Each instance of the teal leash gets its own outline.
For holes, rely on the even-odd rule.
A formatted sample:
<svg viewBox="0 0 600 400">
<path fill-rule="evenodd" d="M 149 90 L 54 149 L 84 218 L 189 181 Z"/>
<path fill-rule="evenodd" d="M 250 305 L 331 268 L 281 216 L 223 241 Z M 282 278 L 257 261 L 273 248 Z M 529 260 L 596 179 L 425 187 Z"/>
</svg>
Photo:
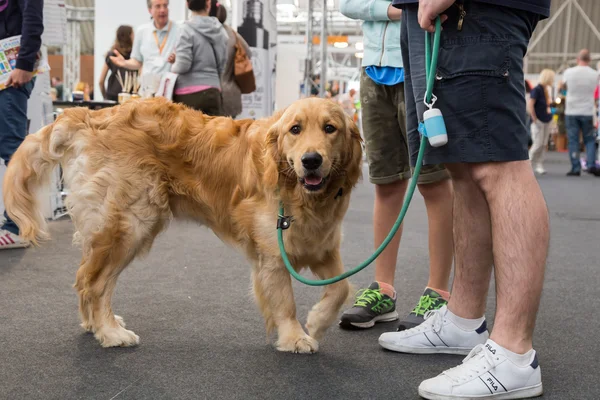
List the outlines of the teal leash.
<svg viewBox="0 0 600 400">
<path fill-rule="evenodd" d="M 404 219 L 407 212 L 415 191 L 422 164 L 427 141 L 427 136 L 422 134 L 419 151 L 416 163 L 413 177 L 400 213 L 390 232 L 381 244 L 369 258 L 354 268 L 340 275 L 329 279 L 319 280 L 308 279 L 296 272 L 289 259 L 285 250 L 283 235 L 283 231 L 290 228 L 293 218 L 285 216 L 283 201 L 279 202 L 279 214 L 277 224 L 277 233 L 280 252 L 286 268 L 293 277 L 304 284 L 311 286 L 325 286 L 338 282 L 351 276 L 359 272 L 371 264 L 383 251 L 391 241 L 399 229 Z M 425 97 L 426 103 L 431 104 L 433 94 L 432 94 L 435 78 L 440 43 L 441 23 L 439 16 L 436 20 L 436 28 L 433 40 L 433 56 L 432 53 L 431 34 L 426 32 L 425 48 L 426 62 L 425 62 L 427 82 L 427 88 Z"/>
</svg>

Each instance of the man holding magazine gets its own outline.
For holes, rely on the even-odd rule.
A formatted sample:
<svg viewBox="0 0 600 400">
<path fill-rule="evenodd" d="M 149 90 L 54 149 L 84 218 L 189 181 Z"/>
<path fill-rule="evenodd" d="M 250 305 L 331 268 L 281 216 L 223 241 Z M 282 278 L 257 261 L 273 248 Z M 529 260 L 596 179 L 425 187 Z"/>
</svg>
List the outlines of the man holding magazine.
<svg viewBox="0 0 600 400">
<path fill-rule="evenodd" d="M 7 164 L 16 150 L 23 141 L 27 133 L 27 102 L 34 86 L 33 72 L 39 60 L 39 53 L 43 28 L 43 0 L 0 0 L 0 41 L 21 34 L 20 47 L 15 67 L 6 83 L 6 88 L 0 91 L 0 157 Z M 6 222 L 0 227 L 0 249 L 28 247 L 28 243 L 21 240 L 19 236 L 19 229 L 5 213 Z"/>
</svg>

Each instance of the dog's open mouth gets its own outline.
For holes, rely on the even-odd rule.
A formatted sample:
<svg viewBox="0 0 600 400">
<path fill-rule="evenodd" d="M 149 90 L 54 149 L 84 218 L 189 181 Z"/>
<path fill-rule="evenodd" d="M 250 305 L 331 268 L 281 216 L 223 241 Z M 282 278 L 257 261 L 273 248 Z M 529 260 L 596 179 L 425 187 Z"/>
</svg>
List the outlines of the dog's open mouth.
<svg viewBox="0 0 600 400">
<path fill-rule="evenodd" d="M 325 184 L 327 178 L 321 176 L 314 173 L 309 173 L 299 180 L 305 188 L 310 191 L 316 191 L 322 188 Z"/>
</svg>

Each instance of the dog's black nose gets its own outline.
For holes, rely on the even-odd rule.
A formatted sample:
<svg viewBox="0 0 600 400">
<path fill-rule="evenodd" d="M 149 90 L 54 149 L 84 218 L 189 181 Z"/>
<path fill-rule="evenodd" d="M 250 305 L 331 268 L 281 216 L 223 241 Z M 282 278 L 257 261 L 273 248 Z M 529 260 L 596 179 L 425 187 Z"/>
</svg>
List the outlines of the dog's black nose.
<svg viewBox="0 0 600 400">
<path fill-rule="evenodd" d="M 308 152 L 310 153 L 305 153 L 301 158 L 302 164 L 306 169 L 310 170 L 314 170 L 320 167 L 323 161 L 322 157 L 319 153 L 315 152 Z"/>
</svg>

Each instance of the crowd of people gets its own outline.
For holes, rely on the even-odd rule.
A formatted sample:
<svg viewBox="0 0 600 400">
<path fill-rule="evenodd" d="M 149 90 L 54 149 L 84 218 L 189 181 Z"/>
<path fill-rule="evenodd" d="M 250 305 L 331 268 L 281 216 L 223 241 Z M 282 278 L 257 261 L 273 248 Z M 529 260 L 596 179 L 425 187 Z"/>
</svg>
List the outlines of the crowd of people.
<svg viewBox="0 0 600 400">
<path fill-rule="evenodd" d="M 546 173 L 543 163 L 550 136 L 551 131 L 554 126 L 554 116 L 558 116 L 557 107 L 564 101 L 564 130 L 567 135 L 569 156 L 571 163 L 571 169 L 567 172 L 567 176 L 580 176 L 584 165 L 587 173 L 600 177 L 600 166 L 597 162 L 597 134 L 600 127 L 598 120 L 600 109 L 598 102 L 598 97 L 600 74 L 600 69 L 596 70 L 590 67 L 591 59 L 589 50 L 583 49 L 578 54 L 576 66 L 567 69 L 563 72 L 561 81 L 556 84 L 556 75 L 554 71 L 549 69 L 542 70 L 539 77 L 539 83 L 528 91 L 527 112 L 531 138 L 529 157 L 536 173 L 542 175 Z M 580 158 L 580 152 L 583 144 L 586 156 L 583 162 Z M 555 97 L 555 88 L 561 96 Z"/>
<path fill-rule="evenodd" d="M 121 89 L 112 77 L 120 71 L 140 71 L 141 75 L 155 76 L 158 84 L 162 75 L 168 72 L 177 74 L 172 101 L 184 104 L 210 115 L 224 115 L 234 117 L 242 112 L 241 91 L 236 83 L 234 75 L 235 56 L 239 46 L 243 47 L 243 51 L 249 58 L 251 53 L 249 47 L 242 37 L 230 27 L 226 25 L 227 13 L 226 8 L 215 0 L 188 0 L 187 4 L 192 16 L 185 23 L 179 24 L 169 19 L 169 0 L 147 0 L 148 9 L 153 21 L 139 27 L 135 31 L 129 26 L 119 26 L 115 43 L 108 53 L 103 71 L 100 77 L 100 86 L 105 87 L 106 74 L 111 73 L 105 92 L 114 99 L 116 92 Z"/>
<path fill-rule="evenodd" d="M 147 5 L 152 21 L 135 28 L 128 25 L 118 26 L 113 44 L 107 53 L 98 81 L 101 94 L 105 100 L 118 101 L 120 93 L 131 93 L 136 89 L 123 87 L 123 80 L 127 73 L 132 73 L 140 81 L 143 77 L 152 82 L 152 91 L 156 92 L 161 77 L 169 71 L 177 75 L 172 101 L 187 105 L 210 115 L 238 116 L 242 110 L 241 90 L 236 82 L 234 72 L 236 55 L 239 46 L 249 60 L 251 53 L 248 44 L 238 33 L 226 24 L 227 12 L 226 7 L 215 0 L 189 0 L 187 4 L 192 17 L 181 24 L 169 19 L 169 0 L 147 0 Z M 52 99 L 63 99 L 62 80 L 55 76 L 52 80 Z M 88 83 L 79 82 L 72 92 L 83 92 L 85 100 L 95 99 Z"/>
</svg>

